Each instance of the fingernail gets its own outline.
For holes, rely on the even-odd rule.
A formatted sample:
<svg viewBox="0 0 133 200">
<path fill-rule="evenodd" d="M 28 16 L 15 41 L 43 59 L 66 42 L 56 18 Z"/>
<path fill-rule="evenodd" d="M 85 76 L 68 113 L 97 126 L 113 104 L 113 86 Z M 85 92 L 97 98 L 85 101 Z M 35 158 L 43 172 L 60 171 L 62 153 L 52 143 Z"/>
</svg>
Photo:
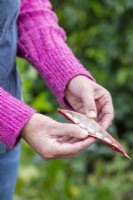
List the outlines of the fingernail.
<svg viewBox="0 0 133 200">
<path fill-rule="evenodd" d="M 88 136 L 88 132 L 86 130 L 82 129 L 81 128 L 81 133 L 79 134 L 83 137 L 84 137 Z"/>
<path fill-rule="evenodd" d="M 87 116 L 90 118 L 95 118 L 96 117 L 96 113 L 93 111 L 89 111 L 91 112 L 88 112 Z"/>
</svg>

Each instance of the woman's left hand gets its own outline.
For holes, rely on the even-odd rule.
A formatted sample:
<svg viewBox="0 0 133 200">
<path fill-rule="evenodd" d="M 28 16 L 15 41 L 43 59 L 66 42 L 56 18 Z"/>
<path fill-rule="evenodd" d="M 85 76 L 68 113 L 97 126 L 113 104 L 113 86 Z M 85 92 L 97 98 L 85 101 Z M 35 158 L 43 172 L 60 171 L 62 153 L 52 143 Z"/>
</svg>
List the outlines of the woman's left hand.
<svg viewBox="0 0 133 200">
<path fill-rule="evenodd" d="M 98 123 L 105 129 L 107 129 L 111 124 L 114 117 L 114 114 L 112 100 L 110 93 L 104 88 L 96 83 L 85 76 L 81 75 L 78 75 L 71 80 L 68 85 L 65 92 L 65 97 L 67 101 L 73 109 L 74 110 L 80 113 L 86 114 L 87 116 L 91 118 L 95 118 Z"/>
</svg>

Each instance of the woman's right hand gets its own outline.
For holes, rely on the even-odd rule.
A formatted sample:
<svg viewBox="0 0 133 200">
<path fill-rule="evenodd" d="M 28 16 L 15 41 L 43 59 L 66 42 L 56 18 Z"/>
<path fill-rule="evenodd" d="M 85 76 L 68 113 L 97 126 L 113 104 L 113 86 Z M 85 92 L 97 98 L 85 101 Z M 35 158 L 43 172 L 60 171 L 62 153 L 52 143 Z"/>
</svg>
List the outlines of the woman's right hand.
<svg viewBox="0 0 133 200">
<path fill-rule="evenodd" d="M 47 160 L 53 159 L 64 158 L 69 158 L 74 157 L 94 142 L 95 142 L 95 139 L 91 137 L 88 137 L 88 132 L 82 129 L 77 125 L 73 124 L 60 123 L 46 116 L 41 114 L 35 113 L 23 128 L 21 132 L 21 135 L 30 146 L 43 158 Z"/>
</svg>

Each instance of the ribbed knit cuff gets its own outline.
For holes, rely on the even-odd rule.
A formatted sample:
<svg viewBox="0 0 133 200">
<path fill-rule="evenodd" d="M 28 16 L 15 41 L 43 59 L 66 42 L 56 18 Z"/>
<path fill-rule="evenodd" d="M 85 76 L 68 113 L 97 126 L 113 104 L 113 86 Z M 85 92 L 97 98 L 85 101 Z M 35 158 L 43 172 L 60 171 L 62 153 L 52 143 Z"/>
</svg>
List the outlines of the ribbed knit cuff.
<svg viewBox="0 0 133 200">
<path fill-rule="evenodd" d="M 22 102 L 5 91 L 1 88 L 0 89 L 0 141 L 6 144 L 9 148 L 13 148 L 17 143 L 20 139 L 20 132 L 25 124 L 27 123 L 30 118 L 36 111 L 32 108 Z"/>
</svg>

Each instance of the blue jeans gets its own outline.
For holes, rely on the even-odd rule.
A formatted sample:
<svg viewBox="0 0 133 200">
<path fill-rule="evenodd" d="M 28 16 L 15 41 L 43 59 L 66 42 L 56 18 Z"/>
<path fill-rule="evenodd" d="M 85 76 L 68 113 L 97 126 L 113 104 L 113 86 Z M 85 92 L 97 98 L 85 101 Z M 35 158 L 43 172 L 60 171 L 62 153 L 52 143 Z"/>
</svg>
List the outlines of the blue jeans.
<svg viewBox="0 0 133 200">
<path fill-rule="evenodd" d="M 20 157 L 21 144 L 18 144 L 14 149 L 10 151 L 6 146 L 6 152 L 1 154 L 0 155 L 0 200 L 13 200 L 13 196 L 16 184 L 16 183 L 18 172 L 19 163 Z M 1 152 L 4 151 L 5 147 L 3 144 L 0 144 L 0 148 Z"/>
</svg>

